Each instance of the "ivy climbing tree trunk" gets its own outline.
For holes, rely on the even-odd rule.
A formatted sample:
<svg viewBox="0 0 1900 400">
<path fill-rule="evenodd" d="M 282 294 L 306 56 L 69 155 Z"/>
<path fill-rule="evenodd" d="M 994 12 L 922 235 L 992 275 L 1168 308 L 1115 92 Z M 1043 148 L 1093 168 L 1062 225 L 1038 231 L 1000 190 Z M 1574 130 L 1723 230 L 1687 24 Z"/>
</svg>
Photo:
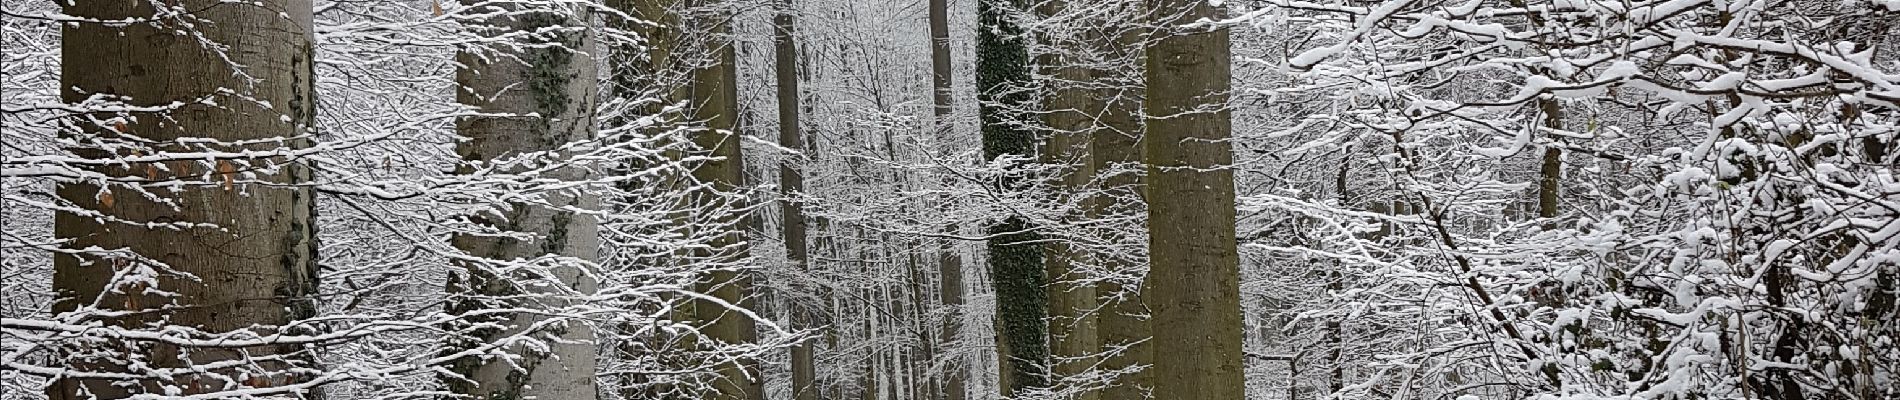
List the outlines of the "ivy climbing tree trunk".
<svg viewBox="0 0 1900 400">
<path fill-rule="evenodd" d="M 599 247 L 598 222 L 591 216 L 570 209 L 598 209 L 598 198 L 582 191 L 555 191 L 544 192 L 542 202 L 510 201 L 470 217 L 483 230 L 454 234 L 450 243 L 471 257 L 456 261 L 464 270 L 449 278 L 450 312 L 468 313 L 500 309 L 544 310 L 548 312 L 488 313 L 457 329 L 466 336 L 455 341 L 460 348 L 496 343 L 502 337 L 516 337 L 499 349 L 515 359 L 492 354 L 461 358 L 451 368 L 458 376 L 443 378 L 452 393 L 483 399 L 593 399 L 596 395 L 593 326 L 575 319 L 550 320 L 597 287 L 590 269 Z M 456 172 L 474 176 L 523 172 L 550 165 L 566 165 L 538 172 L 544 178 L 573 182 L 590 179 L 587 167 L 571 164 L 559 150 L 563 145 L 595 139 L 594 99 L 598 85 L 588 9 L 576 6 L 540 8 L 518 7 L 513 18 L 498 17 L 468 26 L 475 33 L 489 37 L 504 37 L 522 32 L 544 32 L 521 42 L 458 53 L 457 101 L 482 113 L 456 121 L 456 131 L 469 140 L 458 143 L 456 151 L 466 162 Z M 528 239 L 507 236 L 527 233 Z"/>
<path fill-rule="evenodd" d="M 311 171 L 304 161 L 276 156 L 219 157 L 86 167 L 106 179 L 58 184 L 57 195 L 76 209 L 56 214 L 53 230 L 68 251 L 55 253 L 52 285 L 57 297 L 52 309 L 61 319 L 138 330 L 155 323 L 213 334 L 250 330 L 260 336 L 313 334 L 284 325 L 313 315 L 316 273 Z M 192 27 L 175 27 L 173 17 L 122 26 L 87 22 L 62 24 L 60 94 L 64 102 L 120 101 L 127 106 L 168 111 L 88 114 L 73 120 L 71 132 L 62 132 L 75 156 L 97 159 L 188 153 L 274 152 L 306 148 L 312 145 L 312 8 L 308 0 L 291 0 L 260 5 L 191 0 L 180 3 L 89 1 L 59 3 L 65 15 L 88 21 L 140 20 L 161 14 L 155 4 L 191 8 Z M 74 372 L 129 373 L 152 377 L 129 379 L 60 376 L 45 388 L 50 399 L 67 399 L 206 394 L 220 391 L 290 387 L 307 382 L 315 357 L 306 346 L 292 345 L 197 348 L 117 339 L 79 342 L 61 349 L 63 365 Z M 187 29 L 224 49 L 209 49 L 172 29 Z M 164 226 L 167 221 L 193 226 L 178 228 Z M 146 360 L 146 365 L 129 366 L 131 360 Z"/>
<path fill-rule="evenodd" d="M 999 361 L 1003 371 L 1001 388 L 1004 395 L 1013 395 L 1046 386 L 1046 369 L 1048 354 L 1046 315 L 1047 304 L 1040 238 L 1025 217 L 1013 214 L 988 227 L 988 259 L 992 283 L 995 287 Z M 1024 41 L 1023 29 L 1015 22 L 1016 14 L 1027 10 L 1023 0 L 979 0 L 978 5 L 977 82 L 984 157 L 993 162 L 1000 159 L 1007 165 L 1032 160 L 1035 143 L 1034 136 L 1019 123 L 1029 102 L 1030 61 Z M 997 184 L 1004 192 L 1024 187 L 1022 167 L 1006 167 L 1006 171 Z"/>
<path fill-rule="evenodd" d="M 1144 283 L 1143 300 L 1153 312 L 1154 391 L 1162 397 L 1207 400 L 1237 400 L 1243 398 L 1244 384 L 1238 258 L 1235 230 L 1235 188 L 1232 169 L 1231 118 L 1227 103 L 1231 77 L 1229 33 L 1225 27 L 1183 26 L 1204 19 L 1219 20 L 1217 8 L 1200 0 L 1160 0 L 1150 4 L 1153 26 L 1169 31 L 1146 47 L 1146 113 L 1145 152 L 1152 268 Z"/>
</svg>

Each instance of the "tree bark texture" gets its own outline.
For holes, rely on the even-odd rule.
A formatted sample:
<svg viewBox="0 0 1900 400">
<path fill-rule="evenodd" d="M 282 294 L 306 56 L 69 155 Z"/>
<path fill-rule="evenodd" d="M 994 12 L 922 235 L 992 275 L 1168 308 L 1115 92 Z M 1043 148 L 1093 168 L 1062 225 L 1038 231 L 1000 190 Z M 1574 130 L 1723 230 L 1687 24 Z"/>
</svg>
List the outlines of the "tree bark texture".
<svg viewBox="0 0 1900 400">
<path fill-rule="evenodd" d="M 286 328 L 286 324 L 315 315 L 316 270 L 311 171 L 305 161 L 276 155 L 185 161 L 152 161 L 88 168 L 106 179 L 58 184 L 56 194 L 78 210 L 56 214 L 54 234 L 70 251 L 54 255 L 54 313 L 137 312 L 121 316 L 90 316 L 83 321 L 132 329 L 148 329 L 158 323 L 214 334 L 249 330 L 261 335 L 314 333 L 305 328 Z M 61 23 L 61 98 L 71 105 L 93 100 L 116 100 L 138 108 L 180 104 L 168 112 L 92 113 L 73 119 L 70 151 L 81 157 L 97 159 L 184 152 L 291 151 L 312 146 L 312 4 L 306 0 L 237 4 L 187 0 L 180 3 L 88 1 L 60 2 L 64 14 L 78 18 L 111 21 L 154 17 L 156 3 L 191 10 L 189 20 L 171 17 L 121 27 L 94 23 Z M 61 377 L 46 388 L 51 399 L 122 398 L 138 394 L 165 395 L 167 386 L 187 395 L 241 389 L 305 385 L 310 377 L 291 372 L 291 368 L 316 368 L 310 348 L 294 345 L 271 345 L 236 348 L 190 348 L 129 340 L 62 344 L 65 366 L 76 372 L 135 374 L 166 378 L 130 381 L 92 376 Z M 154 189 L 141 195 L 142 184 L 187 181 L 180 190 Z M 203 366 L 248 359 L 233 366 Z M 298 391 L 298 397 L 316 397 L 315 391 Z M 211 50 L 200 39 L 226 48 Z M 161 297 L 148 289 L 173 293 Z"/>
<path fill-rule="evenodd" d="M 1145 149 L 1152 267 L 1144 283 L 1143 300 L 1153 312 L 1154 390 L 1158 395 L 1174 398 L 1209 400 L 1237 400 L 1243 398 L 1242 321 L 1238 289 L 1239 270 L 1235 231 L 1235 189 L 1232 172 L 1231 123 L 1227 102 L 1231 76 L 1229 32 L 1225 28 L 1182 27 L 1201 19 L 1220 19 L 1216 7 L 1198 0 L 1161 0 L 1151 4 L 1154 26 L 1173 31 L 1148 44 L 1145 74 L 1147 78 Z"/>
<path fill-rule="evenodd" d="M 490 167 L 510 174 L 569 162 L 556 150 L 569 143 L 595 139 L 596 67 L 591 54 L 595 41 L 585 29 L 592 21 L 588 10 L 576 7 L 523 10 L 513 18 L 499 18 L 470 26 L 479 34 L 496 37 L 522 31 L 546 33 L 525 40 L 526 47 L 503 46 L 457 54 L 457 101 L 486 114 L 457 121 L 456 130 L 469 140 L 457 144 L 457 153 L 467 162 L 457 172 L 469 175 Z M 590 294 L 597 288 L 588 264 L 598 257 L 599 234 L 595 218 L 563 208 L 597 209 L 598 197 L 578 191 L 554 191 L 543 194 L 549 206 L 517 202 L 474 216 L 476 224 L 504 233 L 524 233 L 533 236 L 527 240 L 488 234 L 460 233 L 451 238 L 452 245 L 476 259 L 458 262 L 465 270 L 449 282 L 451 312 L 470 312 L 501 308 L 523 308 L 556 311 L 574 304 L 573 296 Z M 518 336 L 542 341 L 537 345 L 513 344 L 500 349 L 518 358 L 512 361 L 493 355 L 464 358 L 450 368 L 461 376 L 444 378 L 451 392 L 482 399 L 505 400 L 533 398 L 592 399 L 596 397 L 594 335 L 592 326 L 580 321 L 550 321 L 548 315 L 522 313 L 478 318 L 474 321 L 501 324 L 503 329 L 475 328 L 474 337 L 462 339 L 462 347 L 494 343 L 501 337 Z M 590 178 L 585 167 L 567 166 L 544 171 L 545 178 L 576 182 Z M 499 263 L 532 264 L 533 268 L 505 267 Z"/>
<path fill-rule="evenodd" d="M 1087 39 L 1101 42 L 1101 52 L 1108 60 L 1124 60 L 1133 68 L 1089 71 L 1093 92 L 1088 96 L 1099 104 L 1091 103 L 1091 109 L 1098 109 L 1096 117 L 1101 125 L 1090 131 L 1088 158 L 1100 186 L 1086 204 L 1086 218 L 1093 220 L 1129 215 L 1144 217 L 1146 212 L 1142 198 L 1143 173 L 1141 136 L 1143 127 L 1141 116 L 1143 82 L 1140 72 L 1142 31 L 1137 28 L 1125 28 L 1109 37 Z M 1100 368 L 1110 371 L 1123 371 L 1113 386 L 1103 389 L 1101 398 L 1105 400 L 1139 400 L 1148 398 L 1151 370 L 1143 368 L 1152 364 L 1147 342 L 1152 334 L 1148 321 L 1150 313 L 1141 301 L 1140 278 L 1146 274 L 1146 260 L 1140 258 L 1102 257 L 1098 260 L 1103 270 L 1114 272 L 1118 278 L 1103 281 L 1095 290 L 1101 309 L 1097 323 L 1101 350 L 1105 355 Z M 1139 4 L 1118 4 L 1120 13 L 1137 15 Z M 1116 238 L 1133 242 L 1141 237 Z"/>
<path fill-rule="evenodd" d="M 1086 87 L 1091 79 L 1091 71 L 1077 62 L 1088 49 L 1079 46 L 1085 38 L 1060 38 L 1048 33 L 1038 34 L 1056 53 L 1038 55 L 1037 66 L 1048 79 L 1040 84 L 1044 92 L 1043 117 L 1047 130 L 1040 161 L 1046 165 L 1067 167 L 1057 171 L 1053 187 L 1064 198 L 1058 203 L 1072 206 L 1064 220 L 1081 221 L 1086 220 L 1088 187 L 1096 174 L 1094 163 L 1089 162 L 1089 143 L 1096 123 L 1095 114 L 1105 102 Z M 1070 378 L 1084 375 L 1097 366 L 1101 342 L 1097 330 L 1099 317 L 1096 285 L 1088 283 L 1081 266 L 1099 259 L 1086 247 L 1069 240 L 1055 240 L 1046 244 L 1044 257 L 1045 273 L 1050 284 L 1046 288 L 1049 307 L 1050 378 L 1059 386 L 1070 382 Z M 1064 13 L 1070 2 L 1062 0 L 1049 0 L 1036 7 L 1038 16 L 1046 20 Z M 1057 387 L 1058 393 L 1073 393 L 1067 399 L 1096 400 L 1101 397 L 1099 391 Z"/>
<path fill-rule="evenodd" d="M 704 123 L 704 130 L 694 134 L 693 141 L 697 150 L 717 159 L 706 161 L 693 169 L 692 176 L 699 182 L 710 185 L 711 192 L 693 194 L 695 198 L 711 202 L 734 202 L 716 209 L 722 211 L 743 209 L 743 199 L 734 194 L 745 185 L 744 162 L 738 130 L 738 107 L 736 50 L 729 37 L 731 5 L 718 1 L 696 0 L 688 3 L 697 7 L 692 23 L 705 35 L 699 39 L 710 58 L 709 62 L 692 71 L 689 95 L 693 118 Z M 757 342 L 756 322 L 741 313 L 710 301 L 701 300 L 694 307 L 704 336 L 719 344 L 746 344 Z M 711 398 L 719 400 L 755 400 L 764 398 L 763 376 L 756 360 L 742 360 L 718 365 L 720 377 L 714 381 Z M 712 244 L 711 249 L 695 256 L 718 265 L 735 267 L 748 253 L 741 214 L 715 216 L 714 229 L 724 230 Z M 752 290 L 751 275 L 728 268 L 712 271 L 700 287 L 701 291 L 732 305 L 741 305 Z"/>
</svg>

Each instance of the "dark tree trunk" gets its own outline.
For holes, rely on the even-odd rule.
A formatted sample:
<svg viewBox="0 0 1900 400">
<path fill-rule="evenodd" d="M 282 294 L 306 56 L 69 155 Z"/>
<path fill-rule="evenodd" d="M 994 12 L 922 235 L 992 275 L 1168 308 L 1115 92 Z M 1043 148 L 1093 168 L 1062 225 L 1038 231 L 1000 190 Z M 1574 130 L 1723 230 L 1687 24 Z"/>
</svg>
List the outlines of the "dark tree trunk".
<svg viewBox="0 0 1900 400">
<path fill-rule="evenodd" d="M 1046 316 L 1047 300 L 1039 234 L 1035 233 L 1027 219 L 1018 215 L 1010 215 L 989 227 L 988 256 L 992 281 L 996 291 L 999 361 L 1003 367 L 1003 394 L 1010 395 L 1045 386 L 1048 352 Z M 1022 0 L 979 0 L 978 5 L 977 81 L 984 156 L 991 161 L 1004 156 L 1022 163 L 1034 154 L 1035 138 L 1017 122 L 1026 115 L 1022 109 L 1031 106 L 1026 88 L 1030 78 L 1030 61 L 1024 41 L 1022 28 L 1015 22 L 1016 14 L 1026 9 Z M 1020 189 L 1024 182 L 1020 168 L 1012 167 L 997 183 L 1005 191 Z"/>
<path fill-rule="evenodd" d="M 945 372 L 942 394 L 944 400 L 963 400 L 967 397 L 966 386 L 967 366 L 960 358 L 958 333 L 961 329 L 964 299 L 962 258 L 956 251 L 955 242 L 946 239 L 939 242 L 937 263 L 940 277 L 939 294 L 942 303 L 947 309 L 938 339 L 953 360 L 942 363 Z M 928 0 L 928 20 L 931 43 L 934 132 L 939 138 L 947 138 L 954 132 L 949 119 L 953 110 L 952 93 L 952 77 L 947 0 Z M 958 231 L 955 225 L 944 227 L 947 234 L 953 235 Z"/>
<path fill-rule="evenodd" d="M 800 125 L 800 102 L 802 98 L 798 73 L 798 55 L 794 23 L 796 10 L 791 0 L 781 0 L 776 3 L 774 19 L 774 49 L 777 108 L 779 120 L 779 145 L 788 149 L 807 151 Z M 786 155 L 779 169 L 779 184 L 782 198 L 782 234 L 789 260 L 801 271 L 808 271 L 807 226 L 801 202 L 793 197 L 802 195 L 804 187 L 801 169 L 807 159 L 807 155 Z M 806 342 L 791 348 L 791 389 L 794 400 L 816 400 L 819 394 L 815 385 L 814 343 Z M 810 315 L 813 311 L 795 305 L 789 310 L 794 328 L 803 329 L 814 327 L 815 319 Z"/>
</svg>

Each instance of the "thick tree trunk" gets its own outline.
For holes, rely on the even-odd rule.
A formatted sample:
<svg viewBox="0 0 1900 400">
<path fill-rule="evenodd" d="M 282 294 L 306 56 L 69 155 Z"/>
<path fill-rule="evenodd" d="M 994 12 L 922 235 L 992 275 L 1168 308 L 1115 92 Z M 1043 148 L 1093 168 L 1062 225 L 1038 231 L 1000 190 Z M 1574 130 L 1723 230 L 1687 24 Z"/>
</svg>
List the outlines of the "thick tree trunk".
<svg viewBox="0 0 1900 400">
<path fill-rule="evenodd" d="M 776 4 L 774 20 L 774 48 L 777 109 L 779 120 L 779 146 L 800 151 L 806 150 L 801 130 L 800 117 L 801 95 L 799 85 L 797 48 L 794 21 L 795 8 L 790 0 L 779 0 Z M 779 184 L 781 192 L 782 234 L 789 261 L 802 271 L 809 271 L 806 223 L 801 202 L 791 197 L 801 196 L 804 189 L 801 168 L 807 158 L 803 154 L 786 156 L 779 169 Z M 819 394 L 814 384 L 815 380 L 813 343 L 807 342 L 792 347 L 790 356 L 791 388 L 793 400 L 816 400 Z M 795 329 L 806 329 L 814 326 L 812 311 L 793 305 L 789 311 Z"/>
<path fill-rule="evenodd" d="M 988 253 L 992 282 L 996 290 L 999 361 L 1004 371 L 1002 391 L 1007 396 L 1046 386 L 1046 369 L 1048 354 L 1046 315 L 1047 305 L 1041 246 L 1035 243 L 1040 239 L 1025 217 L 1012 215 L 989 227 Z M 1035 144 L 1034 136 L 1014 122 L 1024 115 L 1022 108 L 1030 106 L 1025 88 L 1030 78 L 1030 63 L 1021 29 L 1010 14 L 1026 10 L 1022 0 L 979 0 L 978 7 L 977 81 L 984 151 L 986 159 L 1031 157 Z M 998 182 L 1003 190 L 1016 190 L 1024 185 L 1020 169 L 1012 167 Z"/>
<path fill-rule="evenodd" d="M 213 333 L 251 330 L 260 335 L 313 333 L 278 329 L 288 323 L 313 316 L 316 280 L 313 195 L 307 161 L 272 157 L 241 157 L 211 161 L 197 159 L 103 167 L 92 170 L 126 184 L 61 183 L 55 191 L 65 202 L 111 219 L 61 212 L 55 218 L 54 235 L 75 251 L 54 256 L 55 313 L 72 313 L 91 306 L 107 312 L 136 311 L 125 317 L 90 316 L 82 320 L 139 330 L 155 322 Z M 193 34 L 227 48 L 214 51 L 169 28 L 139 22 L 123 27 L 94 23 L 62 23 L 61 96 L 67 103 L 80 103 L 96 95 L 119 96 L 128 106 L 159 107 L 179 101 L 187 103 L 168 113 L 133 112 L 130 120 L 95 125 L 76 119 L 83 132 L 69 132 L 75 155 L 94 159 L 183 152 L 267 152 L 310 147 L 313 119 L 311 2 L 295 0 L 259 5 L 190 0 L 176 6 L 195 11 Z M 121 398 L 133 395 L 200 394 L 229 390 L 296 385 L 309 379 L 290 370 L 315 368 L 313 356 L 303 345 L 274 345 L 233 348 L 185 348 L 141 342 L 77 343 L 60 362 L 75 372 L 127 372 L 162 378 L 129 382 L 88 377 L 62 377 L 46 388 L 52 399 Z M 154 2 L 78 1 L 61 3 L 64 14 L 92 21 L 152 18 Z M 153 189 L 150 195 L 172 203 L 155 202 L 134 188 L 141 182 L 181 181 L 194 183 L 178 189 Z M 141 151 L 99 149 L 91 143 L 141 145 L 120 134 L 151 140 Z M 167 222 L 217 225 L 174 229 L 143 225 Z M 210 144 L 185 138 L 204 138 L 224 142 L 263 141 L 247 145 Z M 249 359 L 240 366 L 193 368 L 214 363 Z M 129 359 L 144 359 L 151 364 L 132 369 Z M 106 121 L 119 115 L 103 113 L 89 116 Z M 211 99 L 217 106 L 192 103 L 199 98 Z M 147 290 L 170 292 L 172 296 L 152 295 Z M 242 75 L 222 59 L 242 66 Z"/>
<path fill-rule="evenodd" d="M 1180 27 L 1200 19 L 1219 19 L 1217 8 L 1198 0 L 1159 0 L 1150 14 L 1158 28 L 1177 30 L 1148 45 L 1145 74 L 1147 78 L 1145 157 L 1148 167 L 1150 247 L 1153 266 L 1144 284 L 1143 299 L 1154 313 L 1153 351 L 1162 357 L 1154 357 L 1156 393 L 1173 398 L 1209 400 L 1241 400 L 1244 389 L 1241 313 L 1238 290 L 1238 258 L 1235 234 L 1235 187 L 1233 182 L 1230 114 L 1226 104 L 1230 87 L 1230 34 L 1225 28 Z"/>
<path fill-rule="evenodd" d="M 1089 161 L 1090 139 L 1097 126 L 1095 117 L 1106 101 L 1096 97 L 1097 93 L 1087 88 L 1092 77 L 1089 69 L 1077 63 L 1077 57 L 1092 50 L 1078 46 L 1088 38 L 1059 38 L 1043 33 L 1042 38 L 1060 54 L 1038 54 L 1038 65 L 1050 79 L 1042 83 L 1044 91 L 1044 123 L 1050 131 L 1045 139 L 1040 162 L 1061 168 L 1053 185 L 1056 191 L 1067 197 L 1064 202 L 1077 206 L 1064 219 L 1072 221 L 1085 221 L 1090 210 L 1086 206 L 1088 185 L 1096 175 L 1095 164 Z M 1044 266 L 1050 283 L 1047 287 L 1051 357 L 1051 377 L 1058 385 L 1071 383 L 1071 378 L 1083 375 L 1097 366 L 1101 342 L 1097 330 L 1098 318 L 1096 285 L 1087 282 L 1091 277 L 1083 275 L 1078 266 L 1098 259 L 1087 249 L 1070 241 L 1056 240 L 1045 245 Z M 1038 15 L 1045 20 L 1062 14 L 1069 2 L 1062 0 L 1049 0 L 1038 6 Z M 1074 393 L 1069 399 L 1094 400 L 1101 398 L 1099 391 L 1058 388 L 1057 391 Z"/>
<path fill-rule="evenodd" d="M 1135 68 L 1092 71 L 1092 78 L 1098 86 L 1091 97 L 1103 101 L 1098 117 L 1103 125 L 1092 131 L 1089 141 L 1088 161 L 1097 175 L 1101 186 L 1087 205 L 1086 218 L 1093 219 L 1130 215 L 1146 216 L 1142 200 L 1141 120 L 1142 92 L 1139 70 L 1141 30 L 1125 28 L 1109 39 L 1104 52 L 1110 60 L 1126 60 Z M 1102 369 L 1112 371 L 1127 371 L 1152 364 L 1146 341 L 1153 335 L 1147 320 L 1149 313 L 1141 301 L 1139 280 L 1110 279 L 1102 282 L 1096 290 L 1102 310 L 1097 323 L 1102 352 L 1117 352 L 1103 359 Z M 1102 391 L 1103 400 L 1146 400 L 1151 386 L 1151 368 L 1136 372 L 1123 373 L 1114 385 Z M 1104 257 L 1099 260 L 1104 271 L 1116 271 L 1118 276 L 1140 277 L 1146 274 L 1145 260 L 1120 257 Z M 1139 4 L 1120 4 L 1121 12 L 1137 15 Z"/>
<path fill-rule="evenodd" d="M 591 51 L 595 43 L 585 28 L 591 23 L 587 9 L 557 8 L 525 11 L 518 18 L 498 19 L 474 28 L 481 34 L 493 36 L 566 27 L 547 41 L 560 43 L 561 47 L 538 46 L 528 50 L 509 48 L 492 49 L 515 57 L 467 52 L 458 55 L 457 101 L 493 116 L 471 117 L 456 122 L 457 132 L 469 139 L 456 147 L 463 160 L 492 163 L 512 161 L 530 153 L 556 150 L 564 144 L 595 139 L 594 100 L 598 83 Z M 548 206 L 524 203 L 509 204 L 499 215 L 475 215 L 477 223 L 504 233 L 527 233 L 534 239 L 522 240 L 486 234 L 456 234 L 450 241 L 457 248 L 478 259 L 458 262 L 466 270 L 449 281 L 452 313 L 498 308 L 559 309 L 571 305 L 568 290 L 584 295 L 596 290 L 592 275 L 571 259 L 590 262 L 596 258 L 599 242 L 597 222 L 589 215 L 562 210 L 566 208 L 597 209 L 599 200 L 591 195 L 557 191 L 545 194 Z M 475 329 L 462 346 L 481 346 L 503 337 L 557 337 L 561 340 L 544 340 L 538 346 L 516 345 L 501 349 L 521 358 L 512 361 L 492 356 L 459 359 L 451 370 L 462 376 L 444 378 L 452 392 L 484 399 L 552 398 L 591 399 L 596 396 L 593 328 L 585 323 L 570 321 L 532 328 L 547 321 L 547 315 L 525 313 L 490 317 L 481 321 L 508 326 L 503 329 Z M 556 168 L 546 177 L 568 181 L 589 179 L 585 167 Z M 498 263 L 530 263 L 559 282 L 547 282 L 538 272 L 506 272 Z M 565 163 L 560 154 L 544 154 L 534 165 Z M 477 167 L 463 164 L 458 173 L 475 173 Z"/>
<path fill-rule="evenodd" d="M 738 111 L 736 48 L 727 35 L 730 30 L 730 8 L 715 1 L 706 1 L 693 22 L 703 29 L 702 50 L 709 52 L 711 62 L 692 72 L 689 97 L 694 119 L 704 122 L 706 130 L 695 134 L 693 140 L 697 148 L 716 160 L 707 161 L 695 167 L 691 174 L 697 181 L 711 185 L 713 192 L 696 194 L 697 198 L 712 201 L 731 195 L 744 186 L 744 167 L 741 140 L 737 131 Z M 694 307 L 704 336 L 722 344 L 742 345 L 756 342 L 756 322 L 742 314 L 710 301 L 698 301 Z M 713 398 L 721 400 L 756 400 L 764 397 L 763 377 L 756 360 L 743 360 L 718 366 L 721 377 L 714 382 Z M 711 250 L 702 252 L 696 259 L 732 268 L 747 256 L 746 239 L 740 214 L 719 217 L 716 228 L 725 230 L 711 245 Z M 730 304 L 739 305 L 751 294 L 752 286 L 750 275 L 725 268 L 712 272 L 699 290 Z M 743 207 L 724 207 L 728 210 L 737 210 Z"/>
<path fill-rule="evenodd" d="M 608 17 L 605 25 L 641 39 L 639 43 L 621 42 L 611 49 L 611 72 L 607 74 L 607 100 L 631 101 L 657 99 L 657 101 L 634 105 L 616 118 L 605 121 L 605 128 L 621 128 L 649 115 L 662 118 L 652 125 L 613 140 L 662 140 L 651 145 L 673 149 L 663 153 L 664 159 L 636 158 L 621 161 L 626 171 L 658 170 L 657 176 L 625 184 L 632 193 L 668 193 L 676 195 L 673 214 L 669 216 L 677 225 L 651 228 L 650 234 L 682 231 L 690 219 L 691 199 L 684 196 L 689 184 L 685 171 L 675 167 L 685 155 L 680 145 L 684 139 L 671 133 L 685 122 L 682 113 L 663 113 L 664 109 L 687 100 L 686 66 L 678 59 L 686 43 L 679 13 L 680 0 L 605 0 L 603 4 L 633 18 Z M 681 349 L 697 349 L 698 341 L 689 334 L 660 334 L 617 338 L 612 353 L 628 358 L 651 357 L 660 365 L 652 369 L 663 371 L 685 369 L 698 365 L 693 351 Z M 681 377 L 670 373 L 651 374 L 634 371 L 610 371 L 616 374 L 613 392 L 622 399 L 673 399 L 690 397 L 690 393 L 675 384 Z M 691 254 L 683 252 L 654 256 L 651 249 L 628 249 L 636 252 L 649 251 L 635 265 L 670 265 Z M 668 317 L 676 321 L 695 321 L 693 302 L 681 300 L 680 296 L 667 296 L 677 306 Z M 653 200 L 649 198 L 628 198 L 627 203 L 638 204 Z M 624 331 L 637 331 L 643 327 L 627 326 Z M 638 185 L 652 185 L 646 189 L 634 189 Z"/>
</svg>

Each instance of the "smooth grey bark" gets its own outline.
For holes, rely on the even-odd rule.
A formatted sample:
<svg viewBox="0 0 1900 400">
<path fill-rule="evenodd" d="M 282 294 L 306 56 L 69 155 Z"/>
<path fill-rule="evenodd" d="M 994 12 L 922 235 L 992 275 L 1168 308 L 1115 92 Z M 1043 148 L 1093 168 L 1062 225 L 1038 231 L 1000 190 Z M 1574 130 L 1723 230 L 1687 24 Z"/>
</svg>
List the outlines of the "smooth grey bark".
<svg viewBox="0 0 1900 400">
<path fill-rule="evenodd" d="M 1231 85 L 1229 30 L 1223 27 L 1181 27 L 1196 20 L 1221 18 L 1217 8 L 1200 0 L 1159 0 L 1150 4 L 1154 26 L 1171 30 L 1146 47 L 1146 113 L 1145 152 L 1152 268 L 1144 283 L 1143 300 L 1153 312 L 1154 390 L 1158 395 L 1174 398 L 1209 400 L 1241 400 L 1244 395 L 1242 318 L 1238 290 L 1239 271 L 1235 226 L 1235 186 L 1232 173 L 1231 118 L 1227 102 Z"/>
<path fill-rule="evenodd" d="M 58 198 L 98 217 L 62 211 L 55 216 L 54 234 L 69 251 L 54 255 L 54 313 L 74 312 L 90 306 L 103 311 L 137 311 L 120 317 L 90 316 L 81 321 L 140 330 L 156 322 L 212 333 L 252 330 L 260 335 L 314 333 L 304 329 L 281 329 L 288 323 L 315 315 L 316 270 L 311 169 L 301 160 L 262 156 L 88 167 L 115 182 L 65 182 L 56 187 Z M 93 160 L 175 152 L 279 151 L 312 146 L 312 9 L 309 0 L 290 0 L 259 5 L 188 0 L 168 4 L 196 11 L 192 28 L 178 28 L 174 19 L 119 27 L 94 23 L 61 23 L 61 100 L 73 105 L 96 95 L 114 96 L 130 106 L 157 107 L 184 102 L 171 112 L 130 112 L 131 121 L 94 123 L 122 115 L 101 112 L 73 119 L 70 152 Z M 136 341 L 63 344 L 61 366 L 76 372 L 131 373 L 164 378 L 121 382 L 111 379 L 61 377 L 45 388 L 51 399 L 108 398 L 166 394 L 169 387 L 184 395 L 301 384 L 309 379 L 291 368 L 316 368 L 310 349 L 295 344 L 231 348 L 187 348 Z M 157 3 L 138 1 L 60 1 L 63 14 L 83 19 L 114 20 L 152 18 Z M 173 204 L 151 200 L 134 187 L 153 183 L 186 181 L 178 190 L 153 189 L 150 194 Z M 172 270 L 149 280 L 115 278 L 121 271 Z M 186 29 L 226 49 L 212 50 L 174 29 Z M 172 229 L 144 224 L 168 222 L 216 225 Z M 199 370 L 193 366 L 247 359 L 238 366 Z M 115 143 L 145 150 L 102 149 Z M 156 296 L 147 289 L 171 292 L 176 296 Z M 216 106 L 195 103 L 199 98 L 217 102 Z M 181 140 L 190 138 L 213 139 L 220 143 Z M 130 365 L 135 356 L 146 364 Z"/>
<path fill-rule="evenodd" d="M 521 31 L 559 32 L 544 36 L 532 47 L 498 47 L 489 52 L 465 51 L 457 55 L 457 101 L 486 115 L 457 120 L 456 131 L 469 140 L 457 144 L 456 151 L 466 162 L 456 172 L 470 175 L 482 167 L 531 155 L 543 158 L 509 169 L 513 173 L 534 166 L 567 163 L 555 149 L 569 143 L 595 139 L 596 62 L 591 57 L 595 42 L 586 28 L 592 20 L 588 10 L 576 7 L 528 10 L 515 17 L 472 24 L 471 28 L 480 35 L 499 36 Z M 597 255 L 599 240 L 597 221 L 590 215 L 568 211 L 563 208 L 598 209 L 598 197 L 577 191 L 544 192 L 546 205 L 519 202 L 505 205 L 498 213 L 471 216 L 474 223 L 504 233 L 527 233 L 533 238 L 525 240 L 489 234 L 461 233 L 451 237 L 451 245 L 477 259 L 457 261 L 464 271 L 449 280 L 450 312 L 465 313 L 497 308 L 559 309 L 572 305 L 574 296 L 591 294 L 598 286 L 588 268 Z M 594 327 L 578 320 L 548 323 L 550 317 L 536 312 L 474 317 L 472 322 L 502 323 L 503 329 L 473 328 L 457 347 L 482 346 L 503 337 L 524 336 L 542 341 L 536 346 L 517 344 L 500 349 L 520 358 L 510 361 L 498 356 L 467 357 L 455 362 L 450 369 L 461 376 L 444 378 L 451 392 L 483 399 L 592 399 L 596 397 Z M 543 177 L 568 181 L 590 179 L 587 169 L 570 166 L 552 169 Z M 533 263 L 533 268 L 500 268 L 502 263 Z"/>
</svg>

